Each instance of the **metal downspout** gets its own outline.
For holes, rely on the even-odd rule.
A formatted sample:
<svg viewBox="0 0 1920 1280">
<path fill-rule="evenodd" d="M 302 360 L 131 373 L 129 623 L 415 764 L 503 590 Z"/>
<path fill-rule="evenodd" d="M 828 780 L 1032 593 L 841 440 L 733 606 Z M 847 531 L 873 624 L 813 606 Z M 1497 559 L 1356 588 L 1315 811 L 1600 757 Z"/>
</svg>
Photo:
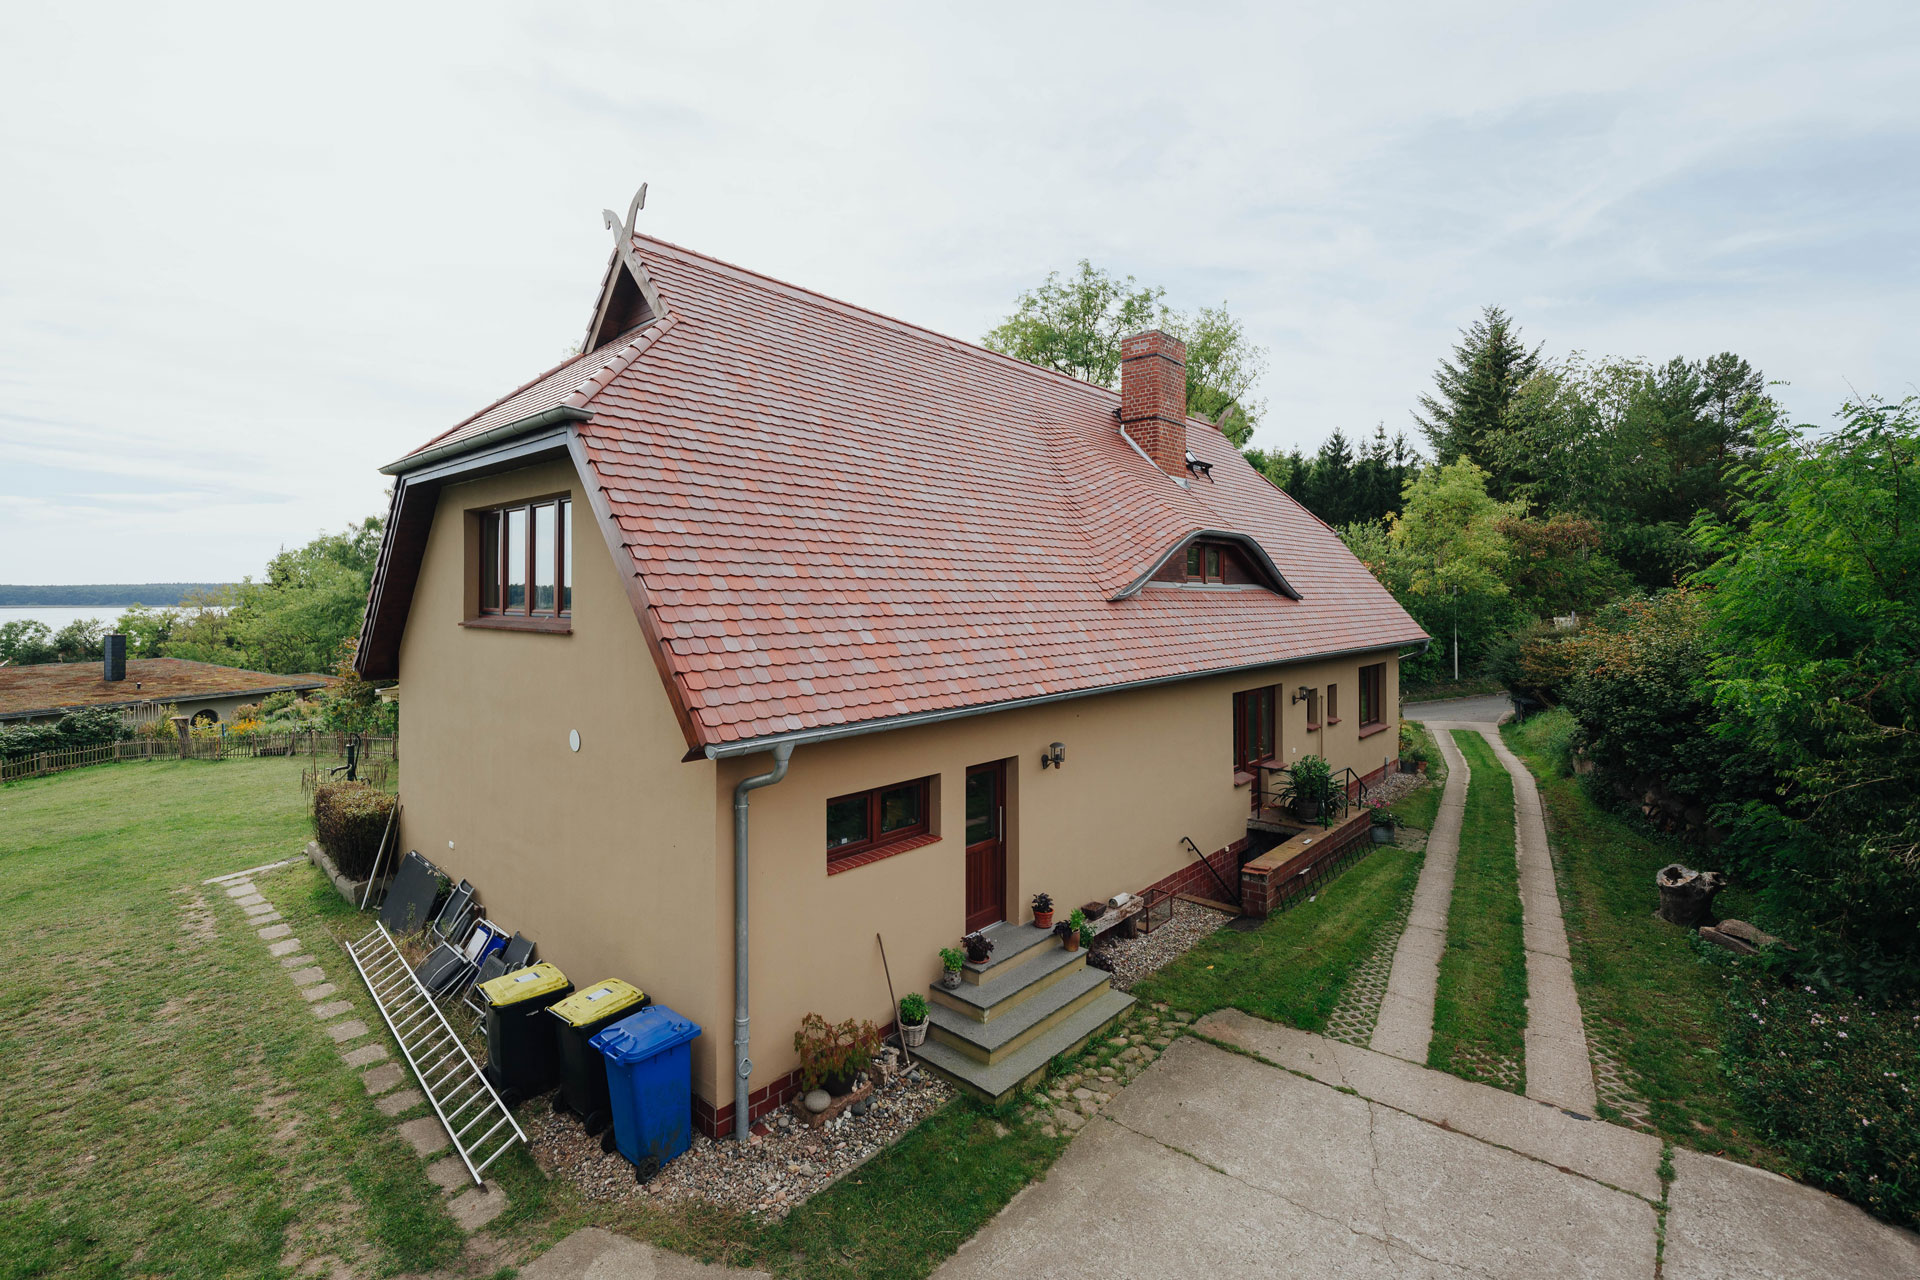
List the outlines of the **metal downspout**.
<svg viewBox="0 0 1920 1280">
<path fill-rule="evenodd" d="M 734 1059 L 735 1070 L 734 1135 L 744 1145 L 750 1130 L 748 1082 L 753 1068 L 749 1055 L 749 1007 L 748 838 L 749 792 L 781 781 L 787 772 L 794 744 L 781 744 L 773 748 L 774 768 L 768 772 L 744 778 L 736 786 L 734 794 L 734 874 L 735 976 Z"/>
</svg>

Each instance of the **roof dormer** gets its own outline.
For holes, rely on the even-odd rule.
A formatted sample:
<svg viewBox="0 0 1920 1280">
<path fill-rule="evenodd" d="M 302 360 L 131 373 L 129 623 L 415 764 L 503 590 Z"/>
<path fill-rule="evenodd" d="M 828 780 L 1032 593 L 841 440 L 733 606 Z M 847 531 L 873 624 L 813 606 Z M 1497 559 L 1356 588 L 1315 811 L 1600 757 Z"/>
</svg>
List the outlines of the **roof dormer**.
<svg viewBox="0 0 1920 1280">
<path fill-rule="evenodd" d="M 1131 596 L 1150 583 L 1157 586 L 1170 586 L 1265 589 L 1298 601 L 1300 594 L 1290 585 L 1258 541 L 1246 535 L 1222 530 L 1201 530 L 1182 539 L 1159 555 L 1148 569 L 1111 599 L 1118 600 Z"/>
</svg>

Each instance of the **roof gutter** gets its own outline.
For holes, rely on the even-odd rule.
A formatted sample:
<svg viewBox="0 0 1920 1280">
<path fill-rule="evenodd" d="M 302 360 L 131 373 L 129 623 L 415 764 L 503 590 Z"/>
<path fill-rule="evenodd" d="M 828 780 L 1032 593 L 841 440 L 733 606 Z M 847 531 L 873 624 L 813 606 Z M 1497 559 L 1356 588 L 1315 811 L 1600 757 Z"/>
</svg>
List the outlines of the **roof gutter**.
<svg viewBox="0 0 1920 1280">
<path fill-rule="evenodd" d="M 706 746 L 700 754 L 715 760 L 905 728 L 911 728 L 1003 711 L 1016 710 L 1093 696 L 1124 692 L 1300 662 L 1319 661 L 1396 649 L 1405 642 L 1398 641 L 1384 645 L 1372 645 L 1278 661 L 1266 661 L 1105 686 L 891 717 Z"/>
<path fill-rule="evenodd" d="M 444 459 L 470 452 L 564 423 L 587 420 L 592 416 L 589 411 L 566 405 L 559 405 L 524 418 L 495 427 L 468 437 L 424 449 L 380 468 L 382 475 L 398 476 L 422 469 Z"/>
</svg>

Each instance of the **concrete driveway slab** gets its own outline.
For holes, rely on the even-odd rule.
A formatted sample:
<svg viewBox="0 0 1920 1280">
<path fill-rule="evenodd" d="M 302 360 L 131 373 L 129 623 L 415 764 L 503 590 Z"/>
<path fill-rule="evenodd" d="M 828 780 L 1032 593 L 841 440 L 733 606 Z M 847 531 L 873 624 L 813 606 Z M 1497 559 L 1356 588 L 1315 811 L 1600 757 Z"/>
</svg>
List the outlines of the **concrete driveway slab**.
<svg viewBox="0 0 1920 1280">
<path fill-rule="evenodd" d="M 1198 1020 L 1196 1032 L 1243 1049 L 1276 1064 L 1408 1114 L 1655 1202 L 1661 1195 L 1658 1169 L 1661 1145 L 1656 1137 L 1599 1121 L 1578 1119 L 1555 1107 L 1368 1050 L 1254 1018 L 1238 1011 L 1222 1010 Z"/>
<path fill-rule="evenodd" d="M 1449 770 L 1435 824 L 1430 834 L 1407 925 L 1396 948 L 1388 979 L 1387 995 L 1382 1002 L 1369 1043 L 1374 1050 L 1424 1064 L 1431 1042 L 1440 958 L 1445 949 L 1447 925 L 1470 770 L 1446 733 L 1438 732 L 1435 737 Z"/>
<path fill-rule="evenodd" d="M 1676 1151 L 1663 1268 L 1664 1280 L 1801 1280 L 1806 1277 L 1846 1277 L 1861 1280 L 1907 1280 L 1920 1275 L 1920 1236 L 1879 1222 L 1860 1209 L 1833 1196 L 1761 1170 L 1693 1152 Z"/>
<path fill-rule="evenodd" d="M 1422 722 L 1447 721 L 1469 724 L 1489 723 L 1497 724 L 1513 713 L 1513 705 L 1509 695 L 1498 694 L 1402 704 L 1401 713 L 1403 718 Z"/>
<path fill-rule="evenodd" d="M 546 1253 L 519 1270 L 520 1280 L 770 1280 L 764 1273 L 701 1263 L 636 1241 L 599 1228 L 585 1228 L 567 1236 Z"/>
</svg>

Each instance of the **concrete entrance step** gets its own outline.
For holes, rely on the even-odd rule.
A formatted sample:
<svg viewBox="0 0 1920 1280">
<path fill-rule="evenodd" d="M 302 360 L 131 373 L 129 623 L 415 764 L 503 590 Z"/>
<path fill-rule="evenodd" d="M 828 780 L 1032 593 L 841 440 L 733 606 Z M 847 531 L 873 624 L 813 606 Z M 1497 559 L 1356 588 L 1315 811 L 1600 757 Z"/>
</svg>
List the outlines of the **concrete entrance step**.
<svg viewBox="0 0 1920 1280">
<path fill-rule="evenodd" d="M 997 979 L 1042 954 L 1039 949 L 1048 944 L 1058 948 L 1060 943 L 1049 930 L 1040 930 L 1029 924 L 1019 925 L 1003 921 L 981 931 L 984 937 L 994 943 L 994 949 L 987 962 L 980 964 L 966 963 L 962 970 L 964 984 L 980 984 Z"/>
<path fill-rule="evenodd" d="M 914 1053 L 916 1058 L 969 1093 L 995 1103 L 1044 1078 L 1048 1063 L 1058 1054 L 1073 1052 L 1113 1023 L 1136 1002 L 1132 996 L 1109 990 L 1012 1054 L 995 1063 L 988 1065 L 958 1050 L 930 1039 Z"/>
<path fill-rule="evenodd" d="M 1030 951 L 1031 959 L 1009 969 L 995 971 L 987 980 L 976 983 L 962 982 L 957 988 L 949 989 L 936 985 L 929 988 L 933 1002 L 979 1021 L 989 1021 L 1009 1013 L 1023 1001 L 1036 997 L 1050 985 L 1086 968 L 1086 952 L 1084 947 L 1068 953 L 1054 938 L 1050 949 L 1035 948 Z"/>
<path fill-rule="evenodd" d="M 1065 976 L 1031 997 L 1020 1001 L 1004 1014 L 985 1022 L 942 1005 L 930 1005 L 931 1037 L 989 1065 L 1013 1053 L 1094 998 L 1108 985 L 1105 972 L 1085 966 L 1066 972 Z"/>
</svg>

